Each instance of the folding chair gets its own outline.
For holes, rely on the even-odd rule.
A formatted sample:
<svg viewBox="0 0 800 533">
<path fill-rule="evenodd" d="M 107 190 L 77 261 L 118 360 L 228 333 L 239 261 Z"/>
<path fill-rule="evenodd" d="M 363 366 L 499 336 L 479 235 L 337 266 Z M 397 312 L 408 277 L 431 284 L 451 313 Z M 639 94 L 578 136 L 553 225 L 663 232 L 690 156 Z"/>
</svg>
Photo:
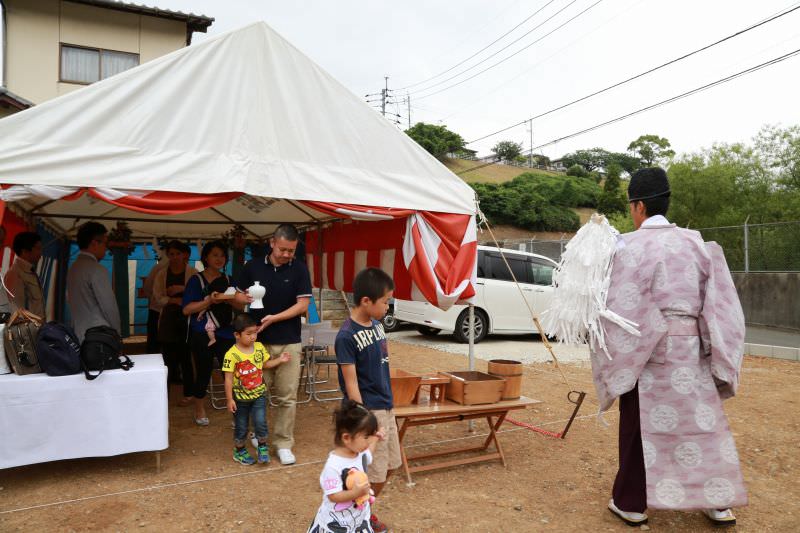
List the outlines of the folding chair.
<svg viewBox="0 0 800 533">
<path fill-rule="evenodd" d="M 330 355 L 328 346 L 314 345 L 310 345 L 303 348 L 308 365 L 307 382 L 306 381 L 309 397 L 319 402 L 339 400 L 343 397 L 339 388 L 337 379 L 335 388 L 321 389 L 317 389 L 317 385 L 328 383 L 331 379 L 331 367 L 337 364 L 335 355 Z M 326 366 L 327 374 L 325 379 L 318 379 L 319 369 L 324 366 Z M 333 393 L 337 393 L 332 396 L 327 396 Z"/>
<path fill-rule="evenodd" d="M 207 393 L 210 398 L 212 407 L 217 410 L 227 409 L 227 401 L 225 393 L 224 376 L 220 368 L 214 368 L 211 373 L 211 376 L 207 390 Z M 214 380 L 216 376 L 218 379 Z"/>
</svg>

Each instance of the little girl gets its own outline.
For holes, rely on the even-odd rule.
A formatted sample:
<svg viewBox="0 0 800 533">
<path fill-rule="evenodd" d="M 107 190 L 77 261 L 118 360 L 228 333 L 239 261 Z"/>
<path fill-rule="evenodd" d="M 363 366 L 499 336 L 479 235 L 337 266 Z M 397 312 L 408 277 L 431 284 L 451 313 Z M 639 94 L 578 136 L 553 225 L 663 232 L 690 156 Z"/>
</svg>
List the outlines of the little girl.
<svg viewBox="0 0 800 533">
<path fill-rule="evenodd" d="M 323 499 L 314 521 L 307 533 L 374 533 L 370 523 L 370 485 L 365 475 L 363 481 L 357 481 L 351 489 L 346 488 L 346 479 L 352 468 L 366 474 L 367 467 L 372 461 L 372 453 L 382 434 L 375 415 L 360 404 L 350 400 L 344 400 L 341 407 L 334 412 L 335 438 L 335 448 L 330 454 L 320 476 L 320 484 L 323 491 Z"/>
</svg>

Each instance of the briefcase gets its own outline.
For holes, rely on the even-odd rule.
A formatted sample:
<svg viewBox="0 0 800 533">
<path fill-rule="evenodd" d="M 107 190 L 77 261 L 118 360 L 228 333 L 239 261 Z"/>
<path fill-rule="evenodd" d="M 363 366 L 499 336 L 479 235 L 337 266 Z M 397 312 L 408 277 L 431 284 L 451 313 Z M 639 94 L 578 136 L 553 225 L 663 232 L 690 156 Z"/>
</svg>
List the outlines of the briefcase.
<svg viewBox="0 0 800 533">
<path fill-rule="evenodd" d="M 3 335 L 5 354 L 15 374 L 22 375 L 42 372 L 36 352 L 36 340 L 38 331 L 42 323 L 42 319 L 26 310 L 21 309 L 14 312 L 9 319 Z"/>
</svg>

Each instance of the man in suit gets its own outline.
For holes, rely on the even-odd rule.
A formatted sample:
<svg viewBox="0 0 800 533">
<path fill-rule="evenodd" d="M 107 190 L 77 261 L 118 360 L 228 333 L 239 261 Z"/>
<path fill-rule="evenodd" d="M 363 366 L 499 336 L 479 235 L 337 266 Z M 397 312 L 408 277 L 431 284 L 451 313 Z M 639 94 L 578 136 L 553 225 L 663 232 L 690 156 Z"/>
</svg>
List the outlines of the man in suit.
<svg viewBox="0 0 800 533">
<path fill-rule="evenodd" d="M 107 230 L 102 224 L 95 222 L 87 222 L 78 229 L 77 240 L 80 252 L 69 270 L 67 281 L 67 300 L 71 313 L 74 330 L 78 338 L 82 343 L 87 329 L 99 326 L 109 326 L 120 332 L 120 316 L 110 280 L 109 272 L 98 263 L 107 253 Z"/>
<path fill-rule="evenodd" d="M 12 265 L 5 277 L 5 286 L 12 296 L 9 297 L 13 309 L 25 309 L 45 320 L 46 316 L 45 303 L 41 282 L 35 269 L 42 255 L 43 250 L 41 237 L 37 233 L 25 231 L 15 235 L 13 242 L 13 249 L 16 256 Z"/>
</svg>

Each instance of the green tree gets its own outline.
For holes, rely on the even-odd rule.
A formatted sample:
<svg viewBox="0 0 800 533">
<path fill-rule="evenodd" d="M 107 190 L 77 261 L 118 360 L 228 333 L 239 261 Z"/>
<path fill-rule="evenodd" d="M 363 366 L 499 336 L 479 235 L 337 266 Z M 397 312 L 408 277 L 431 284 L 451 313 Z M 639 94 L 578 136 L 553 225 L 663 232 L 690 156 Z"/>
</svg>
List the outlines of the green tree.
<svg viewBox="0 0 800 533">
<path fill-rule="evenodd" d="M 775 180 L 777 184 L 790 190 L 800 191 L 800 125 L 784 129 L 774 126 L 768 125 L 761 130 L 754 140 L 756 149 L 767 167 L 775 176 Z"/>
<path fill-rule="evenodd" d="M 656 164 L 662 163 L 674 156 L 675 152 L 670 147 L 670 142 L 665 138 L 650 134 L 642 135 L 638 138 L 629 144 L 627 149 L 640 159 L 642 166 L 652 166 Z"/>
<path fill-rule="evenodd" d="M 567 176 L 571 176 L 585 178 L 589 177 L 590 173 L 582 165 L 578 164 L 573 164 L 567 169 L 566 174 Z"/>
<path fill-rule="evenodd" d="M 639 158 L 628 154 L 617 152 L 611 152 L 602 148 L 598 147 L 586 150 L 578 150 L 572 153 L 565 154 L 561 159 L 562 163 L 567 167 L 577 164 L 580 165 L 589 172 L 605 169 L 612 163 L 619 165 L 626 173 L 631 174 L 641 167 L 641 162 Z"/>
<path fill-rule="evenodd" d="M 603 214 L 608 215 L 616 213 L 625 213 L 627 206 L 626 198 L 623 197 L 620 185 L 620 175 L 623 169 L 618 164 L 613 163 L 608 166 L 603 191 L 598 201 L 598 211 Z"/>
<path fill-rule="evenodd" d="M 561 159 L 563 164 L 568 168 L 577 165 L 582 166 L 588 172 L 604 167 L 609 156 L 609 152 L 599 147 L 586 150 L 578 150 L 572 153 L 565 154 Z"/>
<path fill-rule="evenodd" d="M 511 141 L 500 141 L 491 149 L 498 159 L 510 162 L 515 161 L 517 157 L 521 155 L 523 148 L 522 144 Z"/>
<path fill-rule="evenodd" d="M 434 125 L 421 122 L 406 130 L 406 133 L 421 146 L 435 157 L 442 160 L 449 153 L 456 153 L 465 149 L 465 141 L 460 135 L 447 129 L 444 125 Z"/>
<path fill-rule="evenodd" d="M 631 175 L 642 166 L 639 158 L 625 153 L 615 152 L 610 152 L 605 165 L 607 169 L 612 164 L 617 164 L 625 172 Z"/>
</svg>

